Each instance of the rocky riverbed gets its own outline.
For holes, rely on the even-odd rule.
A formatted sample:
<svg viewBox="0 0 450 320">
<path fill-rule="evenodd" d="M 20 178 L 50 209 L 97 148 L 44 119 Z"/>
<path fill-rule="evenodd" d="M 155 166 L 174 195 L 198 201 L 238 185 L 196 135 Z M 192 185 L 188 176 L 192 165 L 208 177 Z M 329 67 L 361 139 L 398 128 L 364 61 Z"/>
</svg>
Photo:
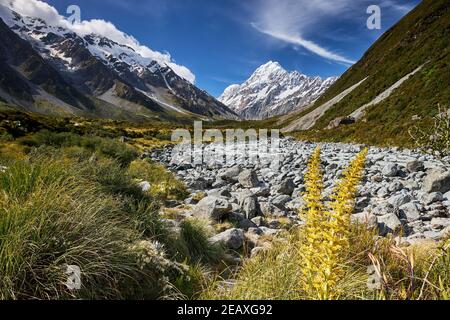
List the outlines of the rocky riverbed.
<svg viewBox="0 0 450 320">
<path fill-rule="evenodd" d="M 273 169 L 270 162 L 265 164 L 257 162 L 241 165 L 232 162 L 221 165 L 214 161 L 193 167 L 190 163 L 180 163 L 172 160 L 172 148 L 156 150 L 146 156 L 163 164 L 185 182 L 192 194 L 183 205 L 188 208 L 186 216 L 204 217 L 217 222 L 230 221 L 235 226 L 216 236 L 210 240 L 224 242 L 230 249 L 237 249 L 243 245 L 244 239 L 254 243 L 253 253 L 263 249 L 266 244 L 259 239 L 277 235 L 284 228 L 303 224 L 297 212 L 303 205 L 302 194 L 305 190 L 304 181 L 308 159 L 317 146 L 321 146 L 326 198 L 331 193 L 334 185 L 348 164 L 363 147 L 360 145 L 325 143 L 318 144 L 298 141 L 288 138 L 280 141 L 280 165 L 278 169 Z M 430 155 L 411 150 L 371 147 L 367 159 L 364 179 L 360 187 L 352 220 L 362 222 L 378 228 L 381 236 L 392 234 L 397 236 L 400 242 L 412 244 L 423 239 L 441 240 L 450 232 L 450 157 L 439 159 Z M 203 145 L 205 151 L 214 151 L 215 145 Z"/>
</svg>

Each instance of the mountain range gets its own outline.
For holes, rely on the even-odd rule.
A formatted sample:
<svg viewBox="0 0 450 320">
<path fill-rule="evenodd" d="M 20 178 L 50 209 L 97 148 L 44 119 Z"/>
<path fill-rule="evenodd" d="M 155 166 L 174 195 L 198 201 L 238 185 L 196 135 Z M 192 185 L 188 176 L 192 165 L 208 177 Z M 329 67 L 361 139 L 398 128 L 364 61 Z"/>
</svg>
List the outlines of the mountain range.
<svg viewBox="0 0 450 320">
<path fill-rule="evenodd" d="M 318 77 L 309 77 L 297 71 L 288 72 L 277 62 L 270 61 L 261 66 L 242 84 L 237 84 L 229 86 L 218 99 L 220 101 L 229 107 L 244 119 L 258 120 L 289 113 L 295 110 L 300 110 L 304 107 L 309 105 L 321 96 L 338 78 L 332 77 L 325 79 Z"/>
<path fill-rule="evenodd" d="M 60 25 L 52 25 L 40 18 L 24 16 L 0 4 L 0 99 L 27 110 L 41 113 L 63 115 L 91 115 L 109 118 L 132 119 L 169 119 L 199 117 L 203 119 L 236 119 L 237 115 L 222 103 L 177 74 L 166 64 L 144 57 L 130 47 L 94 33 L 85 35 L 80 35 Z"/>
</svg>

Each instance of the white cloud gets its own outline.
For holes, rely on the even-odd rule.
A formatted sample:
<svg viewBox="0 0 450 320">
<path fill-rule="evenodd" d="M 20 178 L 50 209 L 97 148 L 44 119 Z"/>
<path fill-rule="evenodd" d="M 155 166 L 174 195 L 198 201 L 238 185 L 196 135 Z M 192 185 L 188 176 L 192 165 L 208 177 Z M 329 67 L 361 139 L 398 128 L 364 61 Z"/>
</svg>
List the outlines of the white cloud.
<svg viewBox="0 0 450 320">
<path fill-rule="evenodd" d="M 320 45 L 306 38 L 304 34 L 307 34 L 319 25 L 323 25 L 328 18 L 342 15 L 355 5 L 354 0 L 272 0 L 266 0 L 255 10 L 255 21 L 251 25 L 260 32 L 269 36 L 293 45 L 302 47 L 309 51 L 326 59 L 350 65 L 356 62 L 321 46 Z"/>
<path fill-rule="evenodd" d="M 43 19 L 52 25 L 56 25 L 68 28 L 82 36 L 93 33 L 101 35 L 121 44 L 128 45 L 145 58 L 155 60 L 162 64 L 167 64 L 176 73 L 180 76 L 193 83 L 195 82 L 195 76 L 187 67 L 176 64 L 169 53 L 162 53 L 151 49 L 144 45 L 140 44 L 138 40 L 131 36 L 119 30 L 110 22 L 103 20 L 96 19 L 90 20 L 85 20 L 78 24 L 72 24 L 67 21 L 65 17 L 61 16 L 55 8 L 44 2 L 39 0 L 0 0 L 0 3 L 5 4 L 10 7 L 15 11 L 23 15 L 38 17 Z"/>
<path fill-rule="evenodd" d="M 348 64 L 354 64 L 355 62 L 335 53 L 332 52 L 326 49 L 321 47 L 315 43 L 311 41 L 304 39 L 298 34 L 284 34 L 281 32 L 266 30 L 259 28 L 256 24 L 252 23 L 252 26 L 259 31 L 272 37 L 292 44 L 298 45 L 320 56 L 331 60 Z"/>
</svg>

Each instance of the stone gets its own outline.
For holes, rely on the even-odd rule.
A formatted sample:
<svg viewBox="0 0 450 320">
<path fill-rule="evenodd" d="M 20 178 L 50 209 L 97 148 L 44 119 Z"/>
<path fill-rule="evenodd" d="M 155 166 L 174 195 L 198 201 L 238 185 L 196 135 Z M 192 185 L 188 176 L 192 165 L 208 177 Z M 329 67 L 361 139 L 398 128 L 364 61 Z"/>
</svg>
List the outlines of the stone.
<svg viewBox="0 0 450 320">
<path fill-rule="evenodd" d="M 251 228 L 255 228 L 258 227 L 255 223 L 248 219 L 243 219 L 238 222 L 237 227 L 240 229 L 247 230 Z"/>
<path fill-rule="evenodd" d="M 283 180 L 279 185 L 274 186 L 274 192 L 278 194 L 282 194 L 291 196 L 295 188 L 295 183 L 294 185 L 293 179 L 288 178 L 288 179 Z"/>
<path fill-rule="evenodd" d="M 384 236 L 390 233 L 394 233 L 394 234 L 398 232 L 402 229 L 402 223 L 396 214 L 392 213 L 391 213 L 384 215 L 377 218 L 381 236 Z"/>
<path fill-rule="evenodd" d="M 406 165 L 406 167 L 407 171 L 411 173 L 424 171 L 425 169 L 424 164 L 423 162 L 418 160 L 413 160 L 415 161 L 408 162 Z"/>
<path fill-rule="evenodd" d="M 402 215 L 405 217 L 408 222 L 413 222 L 419 219 L 420 219 L 420 211 L 418 206 L 416 203 L 410 202 L 399 207 L 400 210 Z"/>
<path fill-rule="evenodd" d="M 233 250 L 237 250 L 241 248 L 243 245 L 245 238 L 244 232 L 242 230 L 235 228 L 233 228 L 225 231 L 209 239 L 212 244 L 220 243 L 224 245 L 228 248 Z"/>
<path fill-rule="evenodd" d="M 369 212 L 360 212 L 362 213 L 353 214 L 351 217 L 351 222 L 353 223 L 364 224 L 368 226 L 368 228 L 373 228 L 377 227 L 378 223 L 377 217 L 373 214 Z"/>
<path fill-rule="evenodd" d="M 146 192 L 150 191 L 151 187 L 150 183 L 147 181 L 143 181 L 139 183 L 138 184 L 139 188 L 144 192 Z"/>
<path fill-rule="evenodd" d="M 397 164 L 393 163 L 388 163 L 382 170 L 382 174 L 387 177 L 393 177 L 397 176 L 399 172 L 399 168 Z"/>
<path fill-rule="evenodd" d="M 434 218 L 431 220 L 431 224 L 432 228 L 437 229 L 442 229 L 446 228 L 450 226 L 450 219 L 448 218 Z"/>
<path fill-rule="evenodd" d="M 227 185 L 227 182 L 226 181 L 221 179 L 222 178 L 218 178 L 212 185 L 213 188 L 221 188 Z"/>
<path fill-rule="evenodd" d="M 267 222 L 267 227 L 271 229 L 281 229 L 282 225 L 283 224 L 279 221 L 277 220 L 273 220 L 268 223 Z"/>
<path fill-rule="evenodd" d="M 219 178 L 229 182 L 236 182 L 238 181 L 238 177 L 241 172 L 241 168 L 239 166 L 235 166 L 233 167 L 232 167 L 219 174 Z"/>
<path fill-rule="evenodd" d="M 425 238 L 430 239 L 436 240 L 436 241 L 440 240 L 444 237 L 445 233 L 441 231 L 437 231 L 431 230 L 430 231 L 426 231 L 423 233 Z"/>
<path fill-rule="evenodd" d="M 256 197 L 250 196 L 252 197 L 249 197 L 245 198 L 242 204 L 242 209 L 247 218 L 247 219 L 251 219 L 258 215 L 258 205 Z"/>
<path fill-rule="evenodd" d="M 342 125 L 346 125 L 353 124 L 356 122 L 355 118 L 350 116 L 346 116 L 342 117 L 338 117 L 331 121 L 327 127 L 325 128 L 328 130 L 330 130 L 338 127 Z"/>
<path fill-rule="evenodd" d="M 446 172 L 444 173 L 440 171 L 436 170 L 432 170 L 426 177 L 424 181 L 423 187 L 423 191 L 427 193 L 438 192 L 445 193 L 449 191 L 450 191 L 450 172 Z"/>
<path fill-rule="evenodd" d="M 225 188 L 223 189 L 214 189 L 207 192 L 208 197 L 209 196 L 222 197 L 227 198 L 231 198 L 232 196 L 229 190 Z"/>
<path fill-rule="evenodd" d="M 262 230 L 263 234 L 269 236 L 277 236 L 275 235 L 279 234 L 280 230 L 273 229 L 266 227 L 262 226 L 258 228 L 261 230 Z"/>
<path fill-rule="evenodd" d="M 208 196 L 200 201 L 195 207 L 193 212 L 195 216 L 199 216 L 212 219 L 216 221 L 219 221 L 224 218 L 224 216 L 231 212 L 232 206 L 228 200 L 220 197 Z"/>
<path fill-rule="evenodd" d="M 400 193 L 400 194 L 393 196 L 392 197 L 388 199 L 388 202 L 396 208 L 398 208 L 403 205 L 411 201 L 412 200 L 410 196 L 409 195 L 404 193 Z"/>
<path fill-rule="evenodd" d="M 198 178 L 194 180 L 187 183 L 187 185 L 190 189 L 197 190 L 206 190 L 209 186 L 208 182 L 203 178 Z"/>
<path fill-rule="evenodd" d="M 423 202 L 425 205 L 429 205 L 433 204 L 437 202 L 442 202 L 444 199 L 443 194 L 440 192 L 433 192 L 429 194 L 426 194 L 423 198 Z"/>
<path fill-rule="evenodd" d="M 239 174 L 238 179 L 239 183 L 245 188 L 253 188 L 257 187 L 258 183 L 259 182 L 256 174 L 255 171 L 249 170 L 244 170 Z"/>
<path fill-rule="evenodd" d="M 298 197 L 287 203 L 285 205 L 286 208 L 293 211 L 299 210 L 304 207 L 305 203 L 302 197 Z"/>
<path fill-rule="evenodd" d="M 395 181 L 390 184 L 389 183 L 388 190 L 389 192 L 394 193 L 399 191 L 405 188 L 402 182 L 398 181 Z"/>
<path fill-rule="evenodd" d="M 290 197 L 287 195 L 281 195 L 277 196 L 273 199 L 272 199 L 271 203 L 275 206 L 281 209 L 285 209 L 285 205 L 290 201 L 291 201 L 291 197 Z"/>
<path fill-rule="evenodd" d="M 250 220 L 258 227 L 265 226 L 266 226 L 266 223 L 264 218 L 260 216 L 258 217 L 256 217 Z"/>
<path fill-rule="evenodd" d="M 447 192 L 443 195 L 444 199 L 450 201 L 450 191 L 448 192 Z"/>
</svg>

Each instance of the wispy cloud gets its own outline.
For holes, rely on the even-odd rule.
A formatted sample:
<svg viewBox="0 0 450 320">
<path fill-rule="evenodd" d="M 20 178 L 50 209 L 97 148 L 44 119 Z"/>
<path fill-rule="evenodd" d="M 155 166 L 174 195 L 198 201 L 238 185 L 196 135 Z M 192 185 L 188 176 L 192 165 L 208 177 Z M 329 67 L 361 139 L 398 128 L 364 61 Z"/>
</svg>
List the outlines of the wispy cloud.
<svg viewBox="0 0 450 320">
<path fill-rule="evenodd" d="M 382 1 L 366 0 L 276 0 L 266 0 L 258 2 L 259 6 L 254 6 L 250 9 L 253 13 L 253 20 L 251 24 L 258 31 L 266 35 L 292 45 L 304 48 L 308 51 L 330 61 L 353 65 L 355 61 L 336 51 L 319 44 L 320 40 L 315 39 L 313 35 L 317 35 L 319 30 L 327 33 L 327 28 L 333 32 L 335 25 L 344 22 L 349 23 L 357 21 L 360 23 L 365 20 L 366 10 L 367 6 L 378 3 L 382 7 L 396 10 L 402 14 L 406 13 L 414 7 L 412 3 L 416 0 L 386 0 Z M 340 37 L 336 37 L 332 42 L 338 42 Z"/>
<path fill-rule="evenodd" d="M 354 64 L 355 61 L 346 58 L 338 54 L 332 52 L 326 49 L 311 41 L 304 39 L 298 34 L 285 34 L 281 32 L 266 30 L 260 28 L 254 23 L 251 25 L 260 32 L 282 41 L 284 41 L 296 45 L 300 46 L 315 54 L 327 59 L 348 64 Z"/>
</svg>

